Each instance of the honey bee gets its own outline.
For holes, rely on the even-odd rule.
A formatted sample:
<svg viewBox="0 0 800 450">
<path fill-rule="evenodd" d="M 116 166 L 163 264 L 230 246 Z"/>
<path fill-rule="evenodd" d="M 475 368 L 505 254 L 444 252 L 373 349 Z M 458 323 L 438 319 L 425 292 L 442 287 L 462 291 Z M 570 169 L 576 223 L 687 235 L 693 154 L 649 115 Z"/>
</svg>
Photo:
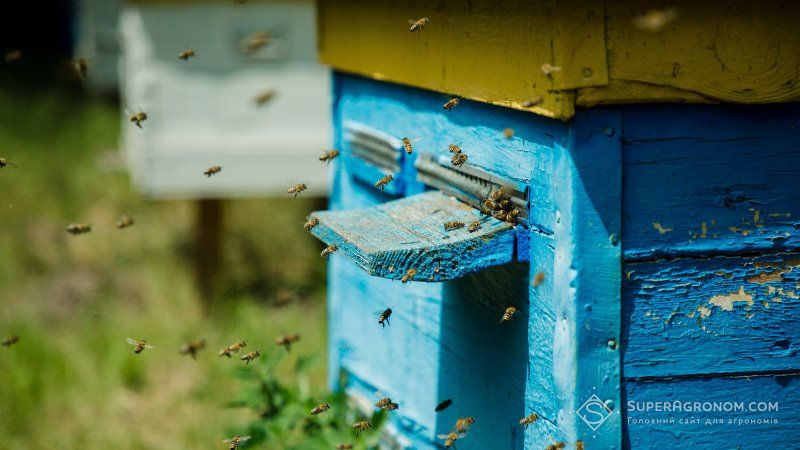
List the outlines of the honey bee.
<svg viewBox="0 0 800 450">
<path fill-rule="evenodd" d="M 300 334 L 291 334 L 289 335 L 284 335 L 279 337 L 275 340 L 276 345 L 284 346 L 287 351 L 291 351 L 291 344 L 300 340 Z"/>
<path fill-rule="evenodd" d="M 82 79 L 86 79 L 87 77 L 90 59 L 84 58 L 85 57 L 80 57 L 72 61 L 73 66 L 76 72 Z"/>
<path fill-rule="evenodd" d="M 531 414 L 519 420 L 519 424 L 523 426 L 527 429 L 528 425 L 532 424 L 538 420 L 539 418 L 538 414 L 534 413 Z"/>
<path fill-rule="evenodd" d="M 455 97 L 454 97 L 449 100 L 443 105 L 443 109 L 449 111 L 451 110 L 460 103 L 460 99 Z"/>
<path fill-rule="evenodd" d="M 335 244 L 330 244 L 321 252 L 320 256 L 326 259 L 328 259 L 330 255 L 332 255 L 337 249 L 338 251 L 338 246 Z"/>
<path fill-rule="evenodd" d="M 514 137 L 515 132 L 514 129 L 510 128 L 505 128 L 503 131 L 503 133 L 506 139 L 510 139 Z"/>
<path fill-rule="evenodd" d="M 357 436 L 362 432 L 372 427 L 372 423 L 367 420 L 363 420 L 365 421 L 360 421 L 353 424 L 352 428 L 355 430 Z"/>
<path fill-rule="evenodd" d="M 401 278 L 401 283 L 405 283 L 413 279 L 416 274 L 417 270 L 413 268 L 411 268 L 407 270 L 407 271 Z"/>
<path fill-rule="evenodd" d="M 566 447 L 566 445 L 564 442 L 560 442 L 560 441 L 545 447 L 545 450 L 555 450 L 562 449 Z"/>
<path fill-rule="evenodd" d="M 254 99 L 257 106 L 260 107 L 266 104 L 272 100 L 276 94 L 276 92 L 273 88 L 263 92 L 257 95 Z"/>
<path fill-rule="evenodd" d="M 643 15 L 635 17 L 632 22 L 637 29 L 648 31 L 653 33 L 658 32 L 666 26 L 670 22 L 676 19 L 678 15 L 676 9 L 671 9 L 659 10 L 652 10 Z"/>
<path fill-rule="evenodd" d="M 205 172 L 204 170 L 203 174 L 208 177 L 212 177 L 211 176 L 221 172 L 222 167 L 217 165 L 209 167 Z"/>
<path fill-rule="evenodd" d="M 254 350 L 254 351 L 249 352 L 241 356 L 241 360 L 246 362 L 246 366 L 250 364 L 248 363 L 256 359 L 261 356 L 260 352 L 258 350 Z"/>
<path fill-rule="evenodd" d="M 147 120 L 148 117 L 146 113 L 142 111 L 141 111 L 133 113 L 129 117 L 129 121 L 135 123 L 137 127 L 142 128 L 143 128 L 141 124 L 143 121 Z"/>
<path fill-rule="evenodd" d="M 251 436 L 241 436 L 241 437 L 237 435 L 230 439 L 226 439 L 221 442 L 229 444 L 229 450 L 234 450 L 238 449 L 240 445 L 251 438 Z"/>
<path fill-rule="evenodd" d="M 5 54 L 5 61 L 11 63 L 9 62 L 14 62 L 20 60 L 22 57 L 22 51 L 18 49 L 13 50 L 9 51 Z"/>
<path fill-rule="evenodd" d="M 456 154 L 460 154 L 461 152 L 461 148 L 458 146 L 454 144 L 450 144 L 448 147 L 448 148 L 450 152 Z"/>
<path fill-rule="evenodd" d="M 270 34 L 265 31 L 258 31 L 246 37 L 243 41 L 243 46 L 246 53 L 252 53 L 261 48 L 267 45 L 271 42 Z"/>
<path fill-rule="evenodd" d="M 540 96 L 535 96 L 524 102 L 522 106 L 528 108 L 530 108 L 538 105 L 542 103 L 544 99 Z"/>
<path fill-rule="evenodd" d="M 117 222 L 116 227 L 118 229 L 123 229 L 131 226 L 134 225 L 134 220 L 129 217 L 125 216 L 124 216 Z"/>
<path fill-rule="evenodd" d="M 412 32 L 417 32 L 422 30 L 429 24 L 430 20 L 426 17 L 423 17 L 417 20 L 408 19 L 408 23 L 412 24 L 409 31 Z"/>
<path fill-rule="evenodd" d="M 520 212 L 517 208 L 514 208 L 505 212 L 505 221 L 513 223 L 516 223 Z"/>
<path fill-rule="evenodd" d="M 471 222 L 468 227 L 468 231 L 471 233 L 477 231 L 481 226 L 481 222 L 478 220 Z"/>
<path fill-rule="evenodd" d="M 287 189 L 287 193 L 292 194 L 294 194 L 295 199 L 296 198 L 298 194 L 307 189 L 307 185 L 303 183 L 300 183 L 293 185 Z"/>
<path fill-rule="evenodd" d="M 12 163 L 12 162 L 5 158 L 0 157 L 0 168 L 3 168 L 7 166 L 17 167 L 16 164 Z"/>
<path fill-rule="evenodd" d="M 189 342 L 182 345 L 179 351 L 180 355 L 191 355 L 192 359 L 196 359 L 196 356 L 199 351 L 205 348 L 206 344 L 206 340 L 193 340 Z"/>
<path fill-rule="evenodd" d="M 226 356 L 230 358 L 232 353 L 238 353 L 241 349 L 246 347 L 246 341 L 242 340 L 229 345 L 218 352 L 218 357 Z"/>
<path fill-rule="evenodd" d="M 577 442 L 576 440 L 576 450 L 584 450 L 584 444 L 582 440 L 578 440 Z"/>
<path fill-rule="evenodd" d="M 456 432 L 451 432 L 445 435 L 437 435 L 438 438 L 444 440 L 444 448 L 451 448 L 455 447 L 455 444 L 457 440 L 465 436 L 466 435 Z"/>
<path fill-rule="evenodd" d="M 500 322 L 501 323 L 509 321 L 518 311 L 516 307 L 512 306 L 508 306 L 505 310 Z"/>
<path fill-rule="evenodd" d="M 383 191 L 386 185 L 392 181 L 393 181 L 393 175 L 386 175 L 374 183 L 375 188 L 379 188 Z"/>
<path fill-rule="evenodd" d="M 333 149 L 334 150 L 324 151 L 322 154 L 319 158 L 320 161 L 324 161 L 327 165 L 331 161 L 338 156 L 339 156 L 340 152 L 339 150 Z"/>
<path fill-rule="evenodd" d="M 351 444 L 340 443 L 334 447 L 335 449 L 336 450 L 349 450 L 353 449 L 353 445 Z"/>
<path fill-rule="evenodd" d="M 195 51 L 192 49 L 187 49 L 179 53 L 178 59 L 181 60 L 185 61 L 192 57 L 195 57 L 196 55 Z"/>
<path fill-rule="evenodd" d="M 3 339 L 1 344 L 2 346 L 9 347 L 19 341 L 19 336 L 17 335 L 13 335 L 13 336 Z"/>
<path fill-rule="evenodd" d="M 553 66 L 548 63 L 544 63 L 540 68 L 540 69 L 545 76 L 549 78 L 552 78 L 553 73 L 561 70 L 561 68 L 557 66 Z"/>
<path fill-rule="evenodd" d="M 308 218 L 304 225 L 305 230 L 309 231 L 319 224 L 319 220 L 317 218 L 313 217 L 312 218 Z"/>
<path fill-rule="evenodd" d="M 474 417 L 470 417 L 460 418 L 456 421 L 455 430 L 459 433 L 466 433 L 469 429 L 471 425 L 475 423 Z"/>
<path fill-rule="evenodd" d="M 404 137 L 401 141 L 403 147 L 406 153 L 410 155 L 413 151 L 413 143 L 418 141 L 420 139 L 409 139 L 408 137 Z"/>
<path fill-rule="evenodd" d="M 444 223 L 444 227 L 445 231 L 451 231 L 465 227 L 465 223 L 461 221 L 457 221 L 453 220 L 455 221 L 449 221 Z"/>
<path fill-rule="evenodd" d="M 446 409 L 450 406 L 451 406 L 453 402 L 451 399 L 447 399 L 439 403 L 435 408 L 435 412 L 440 412 Z"/>
<path fill-rule="evenodd" d="M 461 153 L 453 155 L 451 162 L 452 164 L 457 167 L 462 165 L 467 161 L 468 157 L 466 154 Z"/>
<path fill-rule="evenodd" d="M 533 285 L 535 287 L 537 287 L 543 283 L 545 279 L 545 273 L 540 271 L 534 276 Z"/>
<path fill-rule="evenodd" d="M 87 233 L 91 231 L 91 225 L 82 223 L 77 224 L 71 224 L 67 226 L 66 231 L 71 234 L 75 235 Z"/>
<path fill-rule="evenodd" d="M 317 415 L 327 411 L 330 409 L 330 405 L 327 403 L 322 403 L 315 407 L 310 411 L 311 415 Z"/>
<path fill-rule="evenodd" d="M 138 341 L 130 338 L 126 338 L 126 342 L 129 344 L 134 346 L 135 348 L 134 352 L 137 354 L 141 353 L 144 349 L 147 349 L 154 348 L 154 346 L 147 344 L 145 340 L 140 340 Z"/>
<path fill-rule="evenodd" d="M 375 407 L 389 411 L 397 410 L 400 406 L 398 404 L 393 402 L 389 397 L 383 397 L 380 393 L 376 393 L 376 395 L 381 398 L 375 403 Z"/>
<path fill-rule="evenodd" d="M 384 311 L 380 313 L 378 320 L 379 321 L 377 322 L 385 328 L 385 325 L 390 325 L 389 320 L 389 319 L 392 314 L 392 309 L 387 307 Z"/>
</svg>

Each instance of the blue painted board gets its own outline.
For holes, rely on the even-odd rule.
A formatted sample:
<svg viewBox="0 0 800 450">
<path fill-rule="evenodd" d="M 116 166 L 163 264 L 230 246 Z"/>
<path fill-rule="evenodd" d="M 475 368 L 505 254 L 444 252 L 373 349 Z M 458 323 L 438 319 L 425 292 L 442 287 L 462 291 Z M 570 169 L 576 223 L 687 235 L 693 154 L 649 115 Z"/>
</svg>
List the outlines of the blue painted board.
<svg viewBox="0 0 800 450">
<path fill-rule="evenodd" d="M 707 259 L 683 258 L 674 260 L 626 264 L 623 285 L 624 317 L 623 348 L 625 377 L 671 376 L 696 374 L 774 372 L 800 369 L 800 253 L 783 254 L 740 257 L 718 257 Z"/>
<path fill-rule="evenodd" d="M 701 256 L 747 252 L 776 252 L 800 248 L 800 194 L 797 177 L 800 166 L 800 104 L 740 107 L 736 106 L 673 105 L 630 106 L 623 109 L 623 202 L 624 212 L 623 245 L 626 260 L 640 260 L 663 256 Z"/>
<path fill-rule="evenodd" d="M 310 231 L 327 244 L 334 244 L 360 267 L 371 275 L 399 280 L 410 270 L 416 270 L 414 279 L 420 281 L 442 281 L 460 277 L 468 273 L 508 263 L 514 261 L 515 254 L 513 225 L 482 214 L 476 209 L 438 191 L 431 191 L 369 208 L 353 210 L 315 212 L 310 216 L 319 219 L 319 224 Z M 449 231 L 443 225 L 450 221 L 460 221 L 466 225 L 461 228 Z M 482 224 L 476 231 L 470 232 L 467 225 L 477 220 Z"/>
</svg>

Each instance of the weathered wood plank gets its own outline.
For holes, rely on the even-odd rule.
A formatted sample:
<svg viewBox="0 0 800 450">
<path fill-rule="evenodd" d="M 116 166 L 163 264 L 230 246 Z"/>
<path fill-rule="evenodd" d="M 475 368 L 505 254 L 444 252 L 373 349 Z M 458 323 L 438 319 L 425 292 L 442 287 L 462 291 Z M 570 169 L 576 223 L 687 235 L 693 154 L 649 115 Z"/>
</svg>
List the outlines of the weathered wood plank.
<svg viewBox="0 0 800 450">
<path fill-rule="evenodd" d="M 719 257 L 708 259 L 689 258 L 676 260 L 625 264 L 623 286 L 623 355 L 625 376 L 629 378 L 699 374 L 766 372 L 800 370 L 800 253 L 790 253 L 753 257 Z"/>
<path fill-rule="evenodd" d="M 624 386 L 626 392 L 625 433 L 627 440 L 622 448 L 652 450 L 686 448 L 710 450 L 721 449 L 761 449 L 776 446 L 787 448 L 800 448 L 800 419 L 797 413 L 800 408 L 800 376 L 792 375 L 749 376 L 722 378 L 704 378 L 646 381 L 627 381 Z M 700 411 L 673 411 L 667 412 L 652 409 L 648 412 L 628 411 L 631 401 L 634 407 L 646 407 L 646 402 L 701 402 Z M 726 402 L 741 403 L 745 411 L 702 411 L 704 402 L 718 403 L 723 407 Z M 778 404 L 778 410 L 758 411 L 759 402 Z M 591 439 L 586 442 L 586 449 L 594 448 Z M 755 402 L 756 411 L 749 411 L 750 402 Z M 706 423 L 717 419 L 723 423 Z M 649 419 L 650 423 L 638 422 Z M 662 419 L 664 423 L 653 423 Z"/>
<path fill-rule="evenodd" d="M 410 270 L 415 270 L 414 281 L 442 281 L 458 278 L 468 273 L 512 262 L 515 258 L 515 234 L 513 225 L 482 214 L 477 210 L 437 191 L 433 191 L 383 204 L 372 208 L 342 211 L 326 211 L 314 212 L 311 216 L 319 219 L 319 224 L 311 232 L 326 243 L 335 245 L 370 275 L 399 280 Z M 444 223 L 450 221 L 460 221 L 466 225 L 461 228 L 450 231 L 445 230 Z M 474 232 L 469 232 L 467 224 L 476 220 L 481 222 L 480 228 Z"/>
<path fill-rule="evenodd" d="M 783 105 L 771 107 L 720 107 L 697 105 L 684 105 L 679 108 L 663 106 L 629 107 L 624 108 L 623 167 L 624 226 L 623 231 L 624 256 L 627 260 L 646 259 L 661 256 L 730 254 L 759 251 L 773 252 L 800 248 L 800 191 L 797 187 L 797 169 L 800 164 L 800 105 Z"/>
</svg>

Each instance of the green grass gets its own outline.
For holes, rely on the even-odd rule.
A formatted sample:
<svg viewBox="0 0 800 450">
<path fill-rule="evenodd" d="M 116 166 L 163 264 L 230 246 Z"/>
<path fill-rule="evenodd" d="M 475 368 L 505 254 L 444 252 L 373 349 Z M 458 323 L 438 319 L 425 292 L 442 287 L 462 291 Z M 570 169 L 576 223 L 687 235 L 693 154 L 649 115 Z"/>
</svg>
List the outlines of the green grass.
<svg viewBox="0 0 800 450">
<path fill-rule="evenodd" d="M 239 339 L 247 339 L 249 349 L 276 351 L 274 340 L 280 333 L 299 332 L 303 337 L 290 356 L 312 355 L 321 362 L 309 373 L 311 389 L 323 393 L 325 380 L 324 263 L 318 256 L 321 247 L 301 228 L 305 216 L 314 205 L 308 200 L 232 200 L 226 205 L 225 272 L 217 279 L 220 306 L 207 315 L 193 282 L 190 250 L 195 206 L 190 202 L 157 202 L 144 200 L 132 190 L 117 147 L 120 121 L 116 105 L 57 86 L 24 88 L 6 83 L 0 86 L 0 155 L 19 165 L 0 170 L 0 338 L 18 334 L 21 342 L 9 348 L 0 348 L 0 448 L 162 449 L 225 448 L 219 441 L 254 419 L 251 411 L 226 407 L 243 389 L 233 374 L 243 362 L 215 356 L 220 347 Z M 196 360 L 177 354 L 181 343 L 192 338 L 206 338 L 209 347 Z M 303 292 L 301 298 L 281 308 L 270 305 L 277 292 Z M 135 356 L 125 337 L 148 339 L 156 347 Z M 67 235 L 65 225 L 76 222 L 92 223 L 93 232 L 78 236 Z M 136 219 L 136 225 L 122 231 L 113 226 L 123 213 Z"/>
</svg>

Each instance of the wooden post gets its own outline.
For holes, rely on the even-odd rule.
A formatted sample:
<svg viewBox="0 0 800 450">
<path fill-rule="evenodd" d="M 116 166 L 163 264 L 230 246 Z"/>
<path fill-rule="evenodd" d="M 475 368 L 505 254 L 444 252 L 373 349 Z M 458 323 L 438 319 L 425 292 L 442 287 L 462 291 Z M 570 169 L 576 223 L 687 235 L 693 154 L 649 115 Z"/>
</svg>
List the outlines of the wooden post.
<svg viewBox="0 0 800 450">
<path fill-rule="evenodd" d="M 221 265 L 222 251 L 223 217 L 223 199 L 201 199 L 196 202 L 196 224 L 194 250 L 196 285 L 200 296 L 208 307 L 212 304 L 214 297 L 214 280 L 218 273 Z"/>
</svg>

